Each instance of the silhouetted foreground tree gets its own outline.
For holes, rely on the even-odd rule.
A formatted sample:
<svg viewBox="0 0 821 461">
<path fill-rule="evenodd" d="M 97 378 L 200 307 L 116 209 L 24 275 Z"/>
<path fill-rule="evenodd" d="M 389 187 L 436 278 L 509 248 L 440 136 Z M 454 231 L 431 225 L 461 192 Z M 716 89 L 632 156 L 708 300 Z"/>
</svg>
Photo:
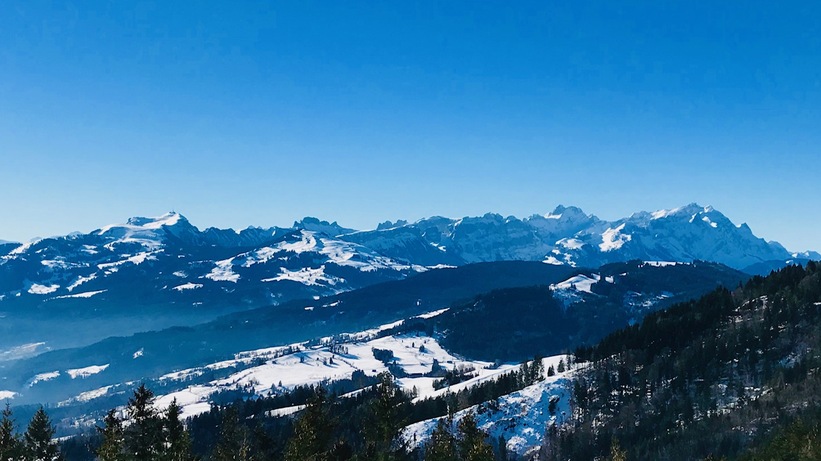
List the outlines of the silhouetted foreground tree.
<svg viewBox="0 0 821 461">
<path fill-rule="evenodd" d="M 22 437 L 15 432 L 14 422 L 9 404 L 7 403 L 0 419 L 0 460 L 5 461 L 56 461 L 62 459 L 57 443 L 53 439 L 55 430 L 47 414 L 42 406 L 36 411 Z"/>
<path fill-rule="evenodd" d="M 101 461 L 191 461 L 195 459 L 191 452 L 191 439 L 180 418 L 181 410 L 176 401 L 172 402 L 163 414 L 154 407 L 154 393 L 142 384 L 132 395 L 125 410 L 129 423 L 127 427 L 114 410 L 109 411 L 104 420 L 104 426 L 96 428 L 103 439 L 96 451 L 97 458 Z"/>
</svg>

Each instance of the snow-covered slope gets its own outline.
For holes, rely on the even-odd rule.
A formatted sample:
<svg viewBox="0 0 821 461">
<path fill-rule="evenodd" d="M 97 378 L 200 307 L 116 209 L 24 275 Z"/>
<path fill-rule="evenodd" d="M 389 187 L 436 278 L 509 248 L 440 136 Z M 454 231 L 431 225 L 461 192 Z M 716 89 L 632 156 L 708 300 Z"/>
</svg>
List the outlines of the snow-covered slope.
<svg viewBox="0 0 821 461">
<path fill-rule="evenodd" d="M 722 214 L 711 207 L 702 207 L 696 204 L 689 205 L 669 210 L 662 210 L 651 213 L 641 212 L 608 225 L 604 231 L 584 231 L 576 237 L 588 246 L 598 246 L 599 251 L 589 255 L 583 253 L 584 247 L 577 250 L 579 264 L 591 260 L 602 263 L 635 259 L 648 260 L 679 261 L 703 260 L 717 262 L 739 269 L 758 262 L 783 258 L 790 254 L 780 244 L 755 237 L 746 223 L 737 226 Z"/>
<path fill-rule="evenodd" d="M 173 400 L 182 406 L 183 416 L 187 417 L 207 412 L 220 393 L 237 392 L 248 397 L 278 395 L 303 385 L 323 385 L 357 376 L 373 376 L 390 370 L 385 361 L 376 358 L 375 350 L 392 353 L 391 370 L 401 369 L 406 376 L 396 379 L 397 384 L 405 391 L 414 395 L 414 401 L 455 393 L 491 381 L 519 368 L 518 364 L 498 364 L 461 358 L 446 350 L 436 339 L 421 332 L 391 333 L 400 321 L 369 330 L 283 346 L 240 352 L 230 359 L 195 368 L 185 369 L 146 379 L 146 383 L 153 389 L 161 389 L 156 401 L 157 408 L 166 408 Z M 521 454 L 539 445 L 548 424 L 560 424 L 569 416 L 570 392 L 573 372 L 569 369 L 523 389 L 456 413 L 453 421 L 455 425 L 468 412 L 475 413 L 481 428 L 496 438 L 503 435 L 510 451 Z M 128 382 L 119 384 L 115 383 L 81 392 L 57 405 L 71 414 L 125 402 L 136 383 Z M 104 375 L 109 365 L 90 365 L 81 369 L 59 370 L 38 374 L 29 379 L 27 389 L 60 381 L 83 379 L 91 375 Z M 433 383 L 439 379 L 432 373 L 436 367 L 470 370 L 471 378 L 454 385 L 435 389 Z M 404 435 L 413 446 L 424 445 L 437 420 L 433 419 L 413 424 L 405 429 Z M 543 359 L 544 369 L 560 369 L 559 362 L 569 363 L 568 357 L 562 355 Z M 61 433 L 69 434 L 84 426 L 73 417 L 60 426 Z M 301 410 L 302 405 L 271 410 L 270 416 L 290 415 Z M 439 310 L 419 317 L 432 317 L 445 311 Z M 18 393 L 6 391 L 6 398 L 16 398 Z M 133 360 L 140 360 L 140 351 L 135 351 Z M 91 427 L 94 419 L 81 419 Z"/>
<path fill-rule="evenodd" d="M 451 422 L 451 431 L 456 434 L 459 421 L 471 412 L 476 417 L 478 427 L 486 432 L 491 440 L 498 440 L 504 438 L 508 452 L 525 457 L 538 449 L 549 426 L 567 423 L 571 415 L 571 401 L 573 370 L 566 370 L 537 383 L 492 401 L 481 403 L 455 413 Z M 424 447 L 440 419 L 447 421 L 446 416 L 419 422 L 406 427 L 403 433 L 411 448 Z M 552 367 L 557 368 L 560 361 L 567 362 L 568 356 L 554 356 L 543 359 L 544 368 Z"/>
<path fill-rule="evenodd" d="M 208 410 L 215 395 L 221 392 L 238 391 L 259 395 L 280 394 L 301 385 L 314 385 L 350 378 L 356 373 L 373 376 L 389 370 L 386 363 L 376 358 L 374 350 L 390 351 L 393 357 L 390 363 L 394 370 L 400 367 L 407 376 L 396 380 L 405 391 L 416 393 L 418 399 L 459 391 L 517 368 L 515 364 L 495 365 L 489 362 L 463 359 L 445 350 L 436 339 L 421 332 L 405 333 L 391 333 L 390 329 L 400 325 L 402 320 L 365 331 L 287 345 L 236 353 L 234 358 L 194 368 L 179 370 L 159 376 L 146 376 L 145 380 L 152 388 L 163 389 L 156 401 L 161 408 L 175 399 L 181 405 L 185 416 L 191 416 Z M 92 375 L 104 377 L 109 366 L 105 364 L 67 370 L 61 369 L 36 374 L 28 379 L 24 392 L 35 390 L 38 386 L 59 384 L 68 380 L 82 379 Z M 60 403 L 61 407 L 92 405 L 97 401 L 120 397 L 126 398 L 133 386 L 132 382 L 121 383 L 111 382 L 104 386 L 83 391 Z M 434 389 L 433 383 L 439 378 L 427 375 L 437 366 L 447 369 L 458 367 L 473 369 L 474 379 L 449 387 Z M 136 361 L 141 359 L 141 350 L 136 350 L 131 359 Z M 439 310 L 419 317 L 428 317 L 443 312 Z"/>
</svg>

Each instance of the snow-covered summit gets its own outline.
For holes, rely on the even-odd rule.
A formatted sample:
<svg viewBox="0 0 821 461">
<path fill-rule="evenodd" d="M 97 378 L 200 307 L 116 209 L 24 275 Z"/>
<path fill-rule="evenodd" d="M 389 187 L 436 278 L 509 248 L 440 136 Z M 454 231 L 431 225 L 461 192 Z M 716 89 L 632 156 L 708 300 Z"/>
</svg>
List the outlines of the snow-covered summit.
<svg viewBox="0 0 821 461">
<path fill-rule="evenodd" d="M 148 229 L 157 229 L 161 227 L 175 225 L 181 221 L 187 222 L 186 218 L 178 213 L 172 211 L 158 217 L 151 218 L 141 217 L 133 217 L 128 220 L 127 225 L 142 227 Z"/>
<path fill-rule="evenodd" d="M 185 217 L 178 213 L 174 212 L 170 212 L 157 217 L 135 217 L 129 218 L 125 224 L 114 224 L 106 226 L 92 233 L 112 239 L 129 240 L 142 240 L 155 242 L 157 244 L 161 243 L 167 234 L 179 236 L 199 232 Z"/>
<path fill-rule="evenodd" d="M 172 211 L 157 217 L 130 217 L 125 224 L 114 224 L 106 226 L 96 232 L 101 235 L 113 231 L 120 229 L 127 229 L 132 231 L 143 230 L 155 230 L 169 226 L 173 226 L 181 222 L 188 225 L 188 220 L 180 214 Z"/>
</svg>

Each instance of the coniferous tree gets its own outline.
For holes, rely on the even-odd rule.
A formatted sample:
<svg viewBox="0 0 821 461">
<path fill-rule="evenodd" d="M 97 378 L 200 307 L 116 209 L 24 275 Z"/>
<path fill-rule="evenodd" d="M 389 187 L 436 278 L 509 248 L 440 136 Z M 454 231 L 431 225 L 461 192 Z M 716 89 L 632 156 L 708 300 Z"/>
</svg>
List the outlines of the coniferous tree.
<svg viewBox="0 0 821 461">
<path fill-rule="evenodd" d="M 163 428 L 165 443 L 165 447 L 161 456 L 162 461 L 188 461 L 193 459 L 191 452 L 191 440 L 188 432 L 180 419 L 181 412 L 181 408 L 177 403 L 175 398 L 169 406 L 163 419 Z"/>
<path fill-rule="evenodd" d="M 240 423 L 238 411 L 233 405 L 225 409 L 220 429 L 220 435 L 219 440 L 213 452 L 212 457 L 212 461 L 246 461 L 250 460 L 250 445 L 247 428 Z"/>
<path fill-rule="evenodd" d="M 60 459 L 58 445 L 52 441 L 55 431 L 43 407 L 41 405 L 32 418 L 24 435 L 25 449 L 24 447 L 26 461 L 52 461 Z"/>
<path fill-rule="evenodd" d="M 508 461 L 509 457 L 507 446 L 507 442 L 502 434 L 498 438 L 498 459 L 501 461 Z"/>
<path fill-rule="evenodd" d="M 401 437 L 401 431 L 404 425 L 397 407 L 401 402 L 401 394 L 394 385 L 393 377 L 390 373 L 384 372 L 379 375 L 379 382 L 377 386 L 377 395 L 370 408 L 371 416 L 367 422 L 365 452 L 363 456 L 365 460 L 386 461 L 400 460 L 407 457 L 406 443 Z"/>
<path fill-rule="evenodd" d="M 5 408 L 2 413 L 2 419 L 0 419 L 0 461 L 18 461 L 22 456 L 22 444 L 15 431 L 14 422 L 12 418 L 12 413 L 8 401 Z"/>
<path fill-rule="evenodd" d="M 101 461 L 125 461 L 124 444 L 124 432 L 122 422 L 116 415 L 116 411 L 112 409 L 107 414 L 104 420 L 104 427 L 97 427 L 97 431 L 102 437 L 102 443 L 96 451 L 97 458 Z"/>
<path fill-rule="evenodd" d="M 626 450 L 622 449 L 618 441 L 619 440 L 614 439 L 611 445 L 610 454 L 607 461 L 626 461 L 627 459 Z"/>
<path fill-rule="evenodd" d="M 318 386 L 294 427 L 294 433 L 286 446 L 285 461 L 324 461 L 328 459 L 331 446 L 331 434 L 333 426 L 328 413 L 326 392 L 324 388 Z"/>
<path fill-rule="evenodd" d="M 134 393 L 127 406 L 127 411 L 132 424 L 125 429 L 125 444 L 127 452 L 127 459 L 137 461 L 156 461 L 163 449 L 162 421 L 153 406 L 154 394 L 143 383 Z"/>
<path fill-rule="evenodd" d="M 252 447 L 251 451 L 252 455 L 252 461 L 268 461 L 273 459 L 277 459 L 282 456 L 276 452 L 277 445 L 277 440 L 270 435 L 261 424 L 257 424 L 253 429 L 251 439 Z"/>
<path fill-rule="evenodd" d="M 445 418 L 440 418 L 435 429 L 432 433 L 425 450 L 425 455 L 424 459 L 427 461 L 451 461 L 456 460 L 456 440 L 450 429 L 450 425 L 451 421 L 446 422 Z"/>
<path fill-rule="evenodd" d="M 487 434 L 478 427 L 474 414 L 472 412 L 466 414 L 460 421 L 458 427 L 459 438 L 458 442 L 459 454 L 461 460 L 468 461 L 494 461 L 493 449 L 486 441 Z"/>
<path fill-rule="evenodd" d="M 540 381 L 544 379 L 544 368 L 543 359 L 540 355 L 536 355 L 531 363 L 529 381 L 530 385 Z"/>
</svg>

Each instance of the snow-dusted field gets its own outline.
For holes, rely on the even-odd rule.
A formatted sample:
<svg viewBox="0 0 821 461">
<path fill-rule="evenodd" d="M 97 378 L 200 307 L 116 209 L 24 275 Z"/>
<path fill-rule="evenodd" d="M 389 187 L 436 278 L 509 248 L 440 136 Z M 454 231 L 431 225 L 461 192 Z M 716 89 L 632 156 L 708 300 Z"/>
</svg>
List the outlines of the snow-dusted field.
<svg viewBox="0 0 821 461">
<path fill-rule="evenodd" d="M 202 384 L 192 385 L 180 390 L 159 397 L 157 403 L 159 407 L 166 407 L 174 398 L 183 408 L 183 416 L 191 416 L 208 410 L 209 397 L 217 391 L 251 387 L 260 395 L 282 392 L 300 385 L 312 385 L 349 378 L 358 370 L 372 377 L 387 370 L 387 366 L 375 358 L 373 348 L 393 351 L 395 364 L 402 367 L 411 377 L 396 380 L 407 391 L 416 390 L 419 399 L 445 393 L 448 389 L 434 390 L 433 383 L 437 378 L 420 376 L 431 371 L 435 359 L 445 368 L 450 369 L 455 366 L 475 368 L 479 376 L 470 381 L 453 386 L 454 391 L 467 387 L 489 377 L 508 371 L 517 366 L 505 365 L 495 369 L 488 369 L 492 364 L 487 362 L 463 360 L 445 351 L 436 340 L 421 333 L 413 333 L 374 338 L 362 338 L 338 345 L 342 350 L 334 353 L 330 342 L 308 348 L 305 343 L 289 346 L 300 350 L 282 355 L 289 347 L 264 349 L 237 354 L 237 359 L 211 364 L 209 368 L 247 367 L 224 378 Z M 163 376 L 165 380 L 181 380 L 202 373 L 202 369 L 189 369 Z"/>
<path fill-rule="evenodd" d="M 389 368 L 374 356 L 374 349 L 389 350 L 393 355 L 393 363 L 401 367 L 409 376 L 395 380 L 406 391 L 415 393 L 415 401 L 457 392 L 494 379 L 520 367 L 519 363 L 496 366 L 488 362 L 466 360 L 450 353 L 434 338 L 420 332 L 387 335 L 387 330 L 398 325 L 401 321 L 377 328 L 338 337 L 237 353 L 233 359 L 166 374 L 158 379 L 163 385 L 176 390 L 158 396 L 156 402 L 157 409 L 165 409 L 174 399 L 182 408 L 182 417 L 189 417 L 209 411 L 212 396 L 221 391 L 240 389 L 262 395 L 285 392 L 299 385 L 314 385 L 349 378 L 357 371 L 373 377 Z M 551 423 L 561 424 L 570 412 L 570 393 L 573 371 L 565 371 L 519 391 L 456 413 L 454 425 L 468 412 L 474 412 L 481 428 L 495 438 L 503 435 L 510 451 L 523 454 L 541 443 L 546 429 Z M 437 390 L 433 385 L 438 378 L 423 376 L 431 371 L 435 360 L 445 369 L 470 368 L 474 376 L 469 380 Z M 413 446 L 423 445 L 436 425 L 438 417 L 406 427 L 405 436 Z M 86 402 L 122 391 L 121 386 L 105 386 L 76 396 L 63 404 Z M 106 371 L 104 365 L 65 371 L 73 378 Z M 560 360 L 568 361 L 566 355 L 543 358 L 544 369 L 557 368 Z M 282 416 L 297 413 L 303 405 L 272 410 L 270 416 Z M 223 369 L 222 378 L 204 382 L 195 380 L 207 373 Z M 55 378 L 61 372 L 53 372 L 36 376 L 33 381 L 42 381 Z M 438 311 L 423 316 L 430 316 L 442 312 Z M 357 395 L 358 390 L 347 395 Z"/>
</svg>

